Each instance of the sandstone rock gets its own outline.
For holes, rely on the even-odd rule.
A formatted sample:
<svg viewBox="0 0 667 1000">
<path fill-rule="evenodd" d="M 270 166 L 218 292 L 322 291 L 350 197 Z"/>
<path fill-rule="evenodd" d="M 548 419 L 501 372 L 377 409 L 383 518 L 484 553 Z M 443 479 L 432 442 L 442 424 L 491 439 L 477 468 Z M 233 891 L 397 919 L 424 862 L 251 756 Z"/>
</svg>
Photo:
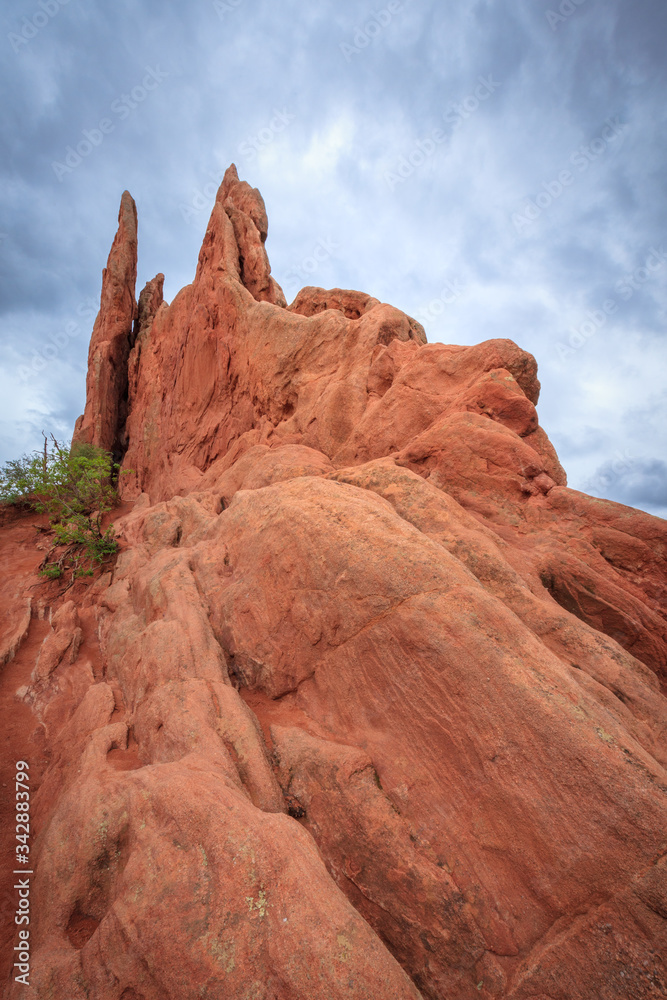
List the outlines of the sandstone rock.
<svg viewBox="0 0 667 1000">
<path fill-rule="evenodd" d="M 292 814 L 304 816 L 303 824 L 311 831 L 326 858 L 335 879 L 405 967 L 417 985 L 429 995 L 473 997 L 476 992 L 474 969 L 487 951 L 471 912 L 450 874 L 416 843 L 417 837 L 382 791 L 380 780 L 369 757 L 357 749 L 314 738 L 299 728 L 271 727 L 285 793 L 292 804 Z"/>
<path fill-rule="evenodd" d="M 119 459 L 124 450 L 118 438 L 126 417 L 126 404 L 128 381 L 127 363 L 131 347 L 132 330 L 137 309 L 135 298 L 137 259 L 137 218 L 135 202 L 126 190 L 122 196 L 119 213 L 119 225 L 103 275 L 100 309 L 94 325 L 89 352 L 85 412 L 77 421 L 72 443 L 90 443 L 113 453 Z"/>
<path fill-rule="evenodd" d="M 128 772 L 113 772 L 106 764 L 106 755 L 115 738 L 114 726 L 107 726 L 85 753 L 78 784 L 62 795 L 41 847 L 44 875 L 34 901 L 35 910 L 57 920 L 55 925 L 38 915 L 34 932 L 40 944 L 33 957 L 35 971 L 24 997 L 121 997 L 127 989 L 149 1000 L 172 996 L 195 1000 L 205 991 L 220 997 L 307 996 L 324 1000 L 353 996 L 368 1000 L 380 996 L 417 1000 L 419 993 L 354 908 L 334 886 L 309 835 L 287 817 L 260 811 L 227 783 L 203 756 Z M 198 830 L 194 841 L 186 831 Z"/>
<path fill-rule="evenodd" d="M 165 305 L 160 274 L 145 287 L 134 319 L 132 212 L 125 197 L 91 347 L 86 413 L 76 435 L 119 451 L 128 506 L 115 523 L 121 549 L 113 570 L 55 602 L 26 699 L 46 728 L 50 762 L 35 800 L 34 979 L 22 998 L 121 1000 L 180 998 L 506 998 L 510 1000 L 645 1000 L 665 993 L 667 773 L 667 528 L 658 518 L 572 491 L 539 418 L 536 360 L 507 339 L 466 347 L 428 343 L 418 322 L 360 291 L 305 288 L 288 308 L 266 258 L 267 216 L 261 196 L 229 168 L 216 198 L 193 283 Z"/>
<path fill-rule="evenodd" d="M 133 336 L 134 341 L 141 340 L 148 331 L 158 310 L 163 305 L 163 293 L 164 275 L 160 273 L 146 284 L 139 297 L 136 319 L 134 323 Z"/>
<path fill-rule="evenodd" d="M 38 681 L 46 681 L 63 660 L 65 653 L 69 651 L 69 662 L 73 663 L 77 656 L 82 637 L 82 631 L 80 627 L 76 607 L 71 600 L 59 607 L 52 621 L 52 632 L 44 639 L 37 658 L 33 680 Z"/>
<path fill-rule="evenodd" d="M 313 316 L 329 309 L 333 309 L 341 312 L 349 319 L 358 319 L 372 308 L 380 304 L 378 300 L 363 293 L 349 290 L 335 289 L 327 290 L 313 286 L 307 286 L 299 292 L 289 307 L 290 311 L 308 317 Z"/>
<path fill-rule="evenodd" d="M 16 619 L 11 622 L 8 630 L 2 637 L 0 644 L 0 667 L 12 660 L 16 654 L 17 649 L 27 636 L 30 624 L 32 601 L 27 595 L 24 599 L 22 608 L 16 607 Z"/>
</svg>

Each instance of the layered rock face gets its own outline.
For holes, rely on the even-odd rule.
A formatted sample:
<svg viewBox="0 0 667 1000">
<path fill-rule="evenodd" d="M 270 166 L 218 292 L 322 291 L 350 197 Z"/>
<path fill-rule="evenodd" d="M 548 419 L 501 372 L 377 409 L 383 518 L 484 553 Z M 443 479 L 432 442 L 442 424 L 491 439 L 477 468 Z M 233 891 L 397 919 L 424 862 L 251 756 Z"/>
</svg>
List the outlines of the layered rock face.
<svg viewBox="0 0 667 1000">
<path fill-rule="evenodd" d="M 269 270 L 265 203 L 230 167 L 221 185 L 193 280 L 169 306 L 162 301 L 162 275 L 148 284 L 135 307 L 136 231 L 132 204 L 125 195 L 91 345 L 87 403 L 76 437 L 122 452 L 124 507 L 115 524 L 123 548 L 112 571 L 53 602 L 52 621 L 25 697 L 45 724 L 52 757 L 35 800 L 32 985 L 7 987 L 9 998 L 67 1000 L 338 1000 L 507 998 L 511 1000 L 622 1000 L 667 997 L 666 526 L 656 517 L 572 491 L 536 413 L 539 390 L 535 360 L 507 339 L 467 348 L 428 343 L 419 323 L 362 292 L 305 288 L 289 307 Z"/>
</svg>

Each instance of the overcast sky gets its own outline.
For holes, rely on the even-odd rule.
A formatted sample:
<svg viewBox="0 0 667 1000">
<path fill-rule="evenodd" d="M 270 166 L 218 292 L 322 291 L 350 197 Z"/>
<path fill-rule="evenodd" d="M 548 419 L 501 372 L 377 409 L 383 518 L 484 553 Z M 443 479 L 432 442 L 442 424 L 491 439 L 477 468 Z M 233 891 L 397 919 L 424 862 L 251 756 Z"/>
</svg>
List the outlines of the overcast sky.
<svg viewBox="0 0 667 1000">
<path fill-rule="evenodd" d="M 507 336 L 537 357 L 541 382 L 540 421 L 555 444 L 573 487 L 667 516 L 667 410 L 665 328 L 667 296 L 667 175 L 665 159 L 667 5 L 664 0 L 393 0 L 371 4 L 346 0 L 199 0 L 185 4 L 151 0 L 5 0 L 0 21 L 3 93 L 0 204 L 0 462 L 39 446 L 42 428 L 68 439 L 84 403 L 87 348 L 122 191 L 127 187 L 137 202 L 139 222 L 139 288 L 158 271 L 164 272 L 167 301 L 192 278 L 217 184 L 230 161 L 265 196 L 270 224 L 268 248 L 274 274 L 290 301 L 304 284 L 362 289 L 420 319 L 431 342 L 467 344 Z"/>
</svg>

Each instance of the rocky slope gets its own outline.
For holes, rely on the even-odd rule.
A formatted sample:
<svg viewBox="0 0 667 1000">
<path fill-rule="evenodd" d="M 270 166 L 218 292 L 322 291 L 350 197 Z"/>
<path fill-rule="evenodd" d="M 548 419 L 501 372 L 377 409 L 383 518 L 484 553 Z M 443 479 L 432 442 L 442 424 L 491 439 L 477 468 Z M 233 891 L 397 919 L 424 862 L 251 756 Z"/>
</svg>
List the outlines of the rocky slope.
<svg viewBox="0 0 667 1000">
<path fill-rule="evenodd" d="M 265 203 L 230 167 L 218 194 L 192 283 L 167 306 L 158 274 L 135 302 L 136 212 L 126 192 L 91 343 L 86 409 L 74 435 L 122 455 L 124 504 L 115 521 L 122 550 L 112 571 L 49 602 L 51 623 L 23 697 L 45 728 L 48 761 L 35 803 L 31 986 L 7 986 L 11 1000 L 338 1000 L 510 998 L 514 1000 L 628 1000 L 667 996 L 667 821 L 665 523 L 644 513 L 572 491 L 536 413 L 539 388 L 535 360 L 507 339 L 465 348 L 428 343 L 418 322 L 360 292 L 305 288 L 289 307 L 269 270 Z M 23 594 L 36 578 L 28 573 L 14 591 L 13 643 Z"/>
</svg>

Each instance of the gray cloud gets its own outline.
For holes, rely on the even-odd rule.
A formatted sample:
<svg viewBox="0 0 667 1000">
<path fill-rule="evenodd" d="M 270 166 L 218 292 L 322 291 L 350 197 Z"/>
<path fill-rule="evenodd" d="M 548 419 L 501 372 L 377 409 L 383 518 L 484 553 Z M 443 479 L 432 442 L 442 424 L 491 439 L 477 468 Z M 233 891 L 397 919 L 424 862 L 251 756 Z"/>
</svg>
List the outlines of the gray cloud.
<svg viewBox="0 0 667 1000">
<path fill-rule="evenodd" d="M 596 496 L 606 497 L 612 494 L 617 501 L 634 506 L 638 505 L 663 517 L 667 514 L 667 463 L 659 459 L 634 459 L 630 456 L 619 453 L 618 457 L 604 462 L 596 471 L 586 485 L 587 491 Z"/>
</svg>

